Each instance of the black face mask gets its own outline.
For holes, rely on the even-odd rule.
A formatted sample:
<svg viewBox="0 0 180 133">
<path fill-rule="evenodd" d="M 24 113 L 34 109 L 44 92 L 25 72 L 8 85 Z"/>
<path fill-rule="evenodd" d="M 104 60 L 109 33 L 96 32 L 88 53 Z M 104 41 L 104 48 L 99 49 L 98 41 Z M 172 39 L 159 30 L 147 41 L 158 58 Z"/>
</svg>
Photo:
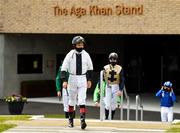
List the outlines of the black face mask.
<svg viewBox="0 0 180 133">
<path fill-rule="evenodd" d="M 77 52 L 82 52 L 83 48 L 75 48 Z"/>
<path fill-rule="evenodd" d="M 118 63 L 115 62 L 111 62 L 111 65 L 114 66 Z"/>
</svg>

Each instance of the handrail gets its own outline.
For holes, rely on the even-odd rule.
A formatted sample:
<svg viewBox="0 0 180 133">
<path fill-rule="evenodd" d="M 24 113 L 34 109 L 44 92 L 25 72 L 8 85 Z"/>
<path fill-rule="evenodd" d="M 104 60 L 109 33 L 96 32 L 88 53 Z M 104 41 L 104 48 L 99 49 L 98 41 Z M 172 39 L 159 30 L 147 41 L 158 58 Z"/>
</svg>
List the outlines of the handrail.
<svg viewBox="0 0 180 133">
<path fill-rule="evenodd" d="M 100 120 L 103 121 L 104 120 L 104 116 L 105 110 L 104 112 L 105 109 L 103 99 L 103 88 L 102 90 L 103 86 L 103 83 L 102 85 L 103 81 L 103 69 L 100 73 Z"/>
<path fill-rule="evenodd" d="M 103 98 L 103 90 L 102 92 L 103 88 L 102 90 L 103 84 L 102 85 L 103 81 L 103 69 L 100 73 L 100 120 L 103 121 L 104 119 L 104 115 L 105 111 L 103 110 L 105 110 Z M 123 95 L 124 94 L 127 101 L 127 120 L 129 120 L 130 116 L 130 99 L 127 93 L 125 85 L 122 92 L 121 100 L 121 104 L 120 109 L 121 110 L 120 115 L 121 118 L 119 119 L 123 120 L 123 98 L 124 100 Z M 111 115 L 111 111 L 109 111 L 109 120 L 111 120 L 111 116 L 110 118 Z"/>
<path fill-rule="evenodd" d="M 127 93 L 126 88 L 124 85 L 123 91 L 124 93 L 122 94 L 124 94 L 127 101 L 127 120 L 129 120 L 130 116 L 130 98 Z M 122 117 L 121 115 L 121 120 L 123 120 L 122 116 L 124 115 L 121 113 Z M 120 111 L 123 112 L 123 110 Z"/>
<path fill-rule="evenodd" d="M 139 95 L 136 95 L 136 121 L 138 121 L 138 106 L 140 106 L 141 110 L 141 121 L 143 121 L 143 107 L 142 102 Z"/>
</svg>

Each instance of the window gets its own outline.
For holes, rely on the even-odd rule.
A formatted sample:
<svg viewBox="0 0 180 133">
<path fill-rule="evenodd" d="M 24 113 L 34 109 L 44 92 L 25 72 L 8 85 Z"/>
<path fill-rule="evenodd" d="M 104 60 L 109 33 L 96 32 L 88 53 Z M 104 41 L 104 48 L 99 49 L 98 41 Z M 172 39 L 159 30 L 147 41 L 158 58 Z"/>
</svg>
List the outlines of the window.
<svg viewBox="0 0 180 133">
<path fill-rule="evenodd" d="M 41 54 L 18 54 L 17 59 L 18 57 L 17 62 L 18 62 L 17 65 L 18 65 L 17 67 L 18 71 L 17 69 L 18 74 L 25 74 L 38 73 L 42 73 L 42 62 L 43 58 Z"/>
</svg>

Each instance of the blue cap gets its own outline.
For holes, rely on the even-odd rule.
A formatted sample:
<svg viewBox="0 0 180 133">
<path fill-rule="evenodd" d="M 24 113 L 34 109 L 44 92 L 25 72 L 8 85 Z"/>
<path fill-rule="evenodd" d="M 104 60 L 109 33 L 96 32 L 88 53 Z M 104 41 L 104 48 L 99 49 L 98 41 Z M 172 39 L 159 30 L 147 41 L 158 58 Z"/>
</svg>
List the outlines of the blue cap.
<svg viewBox="0 0 180 133">
<path fill-rule="evenodd" d="M 172 83 L 170 81 L 166 81 L 166 83 L 165 81 L 163 86 L 167 87 L 172 88 Z"/>
</svg>

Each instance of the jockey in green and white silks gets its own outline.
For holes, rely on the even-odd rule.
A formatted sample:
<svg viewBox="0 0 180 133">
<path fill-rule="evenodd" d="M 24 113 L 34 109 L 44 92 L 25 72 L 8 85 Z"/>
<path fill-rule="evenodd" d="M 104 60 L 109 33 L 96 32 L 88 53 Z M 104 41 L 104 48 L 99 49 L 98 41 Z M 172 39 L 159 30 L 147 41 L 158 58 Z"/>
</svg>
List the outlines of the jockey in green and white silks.
<svg viewBox="0 0 180 133">
<path fill-rule="evenodd" d="M 69 99 L 69 95 L 67 89 L 64 88 L 62 89 L 62 83 L 60 74 L 61 68 L 61 67 L 60 65 L 56 78 L 56 86 L 57 96 L 61 97 L 60 96 L 62 95 L 63 105 L 64 108 L 65 118 L 69 118 L 69 113 L 68 112 L 69 106 L 68 105 Z M 75 116 L 75 109 L 74 111 L 74 118 Z M 62 93 L 61 95 L 61 90 L 62 92 Z"/>
</svg>

